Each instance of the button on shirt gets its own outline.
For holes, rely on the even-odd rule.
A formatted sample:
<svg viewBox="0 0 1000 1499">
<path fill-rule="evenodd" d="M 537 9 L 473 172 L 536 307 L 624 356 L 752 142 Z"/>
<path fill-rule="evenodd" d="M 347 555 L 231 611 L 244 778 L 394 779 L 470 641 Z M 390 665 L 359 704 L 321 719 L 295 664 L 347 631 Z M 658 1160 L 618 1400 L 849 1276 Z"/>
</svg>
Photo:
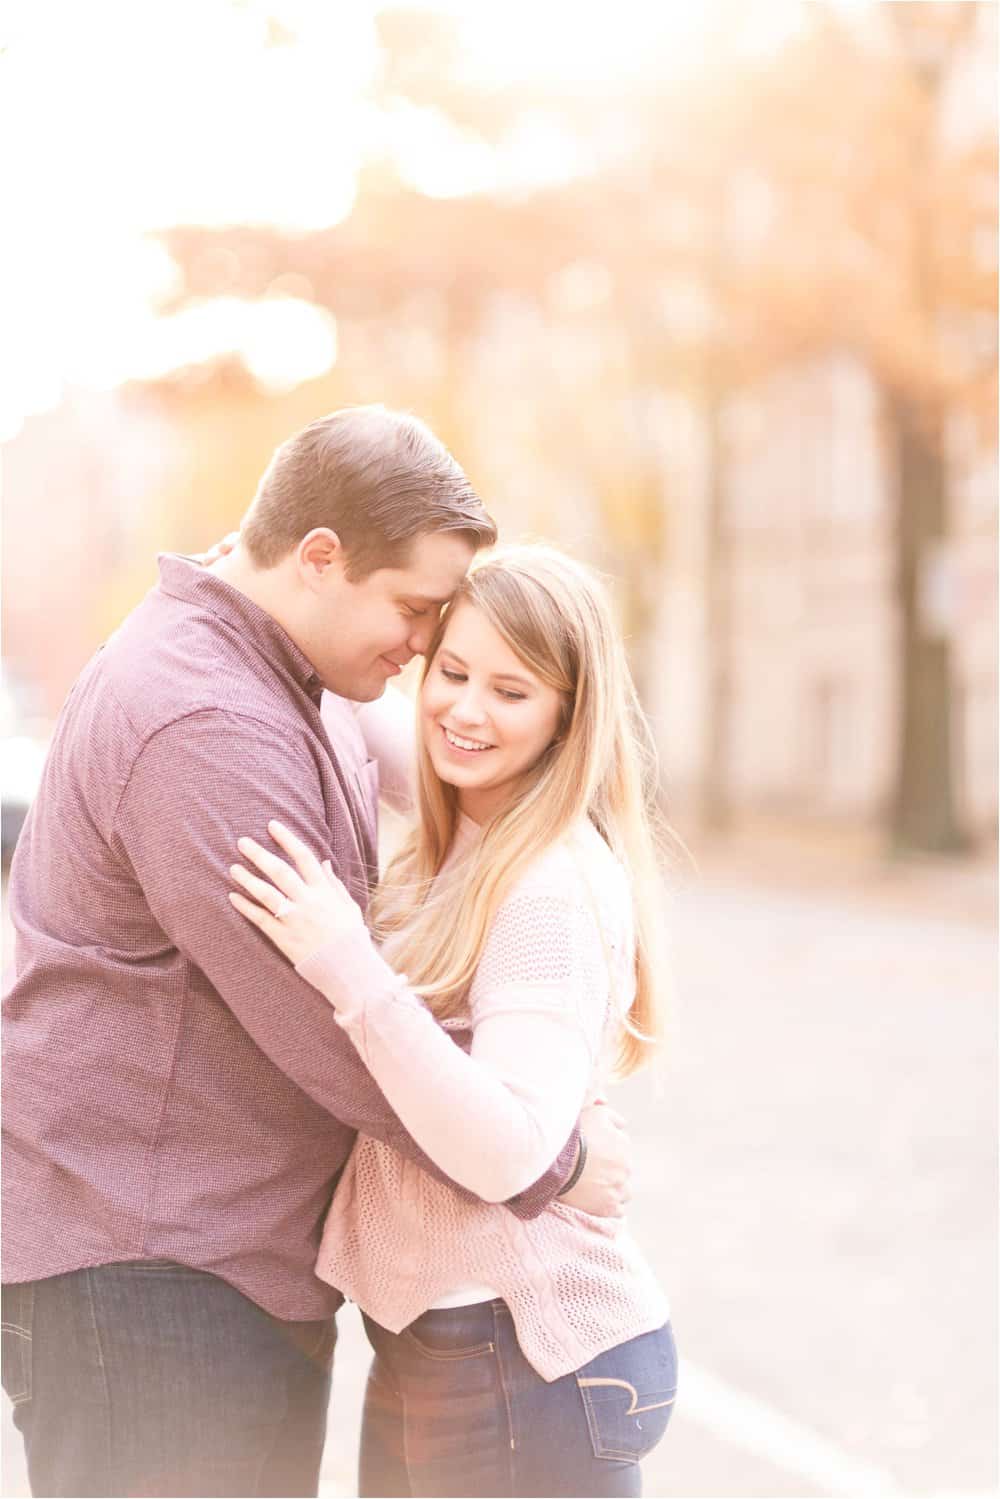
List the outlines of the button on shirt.
<svg viewBox="0 0 1000 1499">
<path fill-rule="evenodd" d="M 237 837 L 246 833 L 268 845 L 267 822 L 276 815 L 335 869 L 363 908 L 375 875 L 376 773 L 347 704 L 319 716 L 321 682 L 308 661 L 272 618 L 236 589 L 181 557 L 164 557 L 158 584 L 84 669 L 59 719 L 39 793 L 22 833 L 11 872 L 10 909 L 16 932 L 15 981 L 5 1000 L 3 1279 L 22 1282 L 97 1264 L 149 1257 L 168 1258 L 218 1274 L 279 1318 L 303 1319 L 327 1316 L 342 1298 L 313 1273 L 324 1211 L 357 1130 L 393 1144 L 434 1175 L 441 1175 L 405 1132 L 336 1021 L 331 1007 L 228 902 Z M 575 1151 L 575 1135 L 549 1173 L 510 1206 L 524 1217 L 540 1213 L 567 1176 Z"/>
</svg>

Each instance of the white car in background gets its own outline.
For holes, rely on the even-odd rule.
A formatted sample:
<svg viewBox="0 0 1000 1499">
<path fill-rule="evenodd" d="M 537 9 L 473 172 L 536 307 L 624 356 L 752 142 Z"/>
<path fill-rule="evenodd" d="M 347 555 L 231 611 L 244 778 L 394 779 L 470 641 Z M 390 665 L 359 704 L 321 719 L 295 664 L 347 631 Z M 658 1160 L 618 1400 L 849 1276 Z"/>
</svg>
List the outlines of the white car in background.
<svg viewBox="0 0 1000 1499">
<path fill-rule="evenodd" d="M 40 731 L 44 726 L 26 718 L 20 705 L 29 695 L 15 685 L 6 670 L 0 679 L 0 835 L 3 869 L 7 869 L 22 827 L 39 785 L 48 749 L 47 737 Z"/>
</svg>

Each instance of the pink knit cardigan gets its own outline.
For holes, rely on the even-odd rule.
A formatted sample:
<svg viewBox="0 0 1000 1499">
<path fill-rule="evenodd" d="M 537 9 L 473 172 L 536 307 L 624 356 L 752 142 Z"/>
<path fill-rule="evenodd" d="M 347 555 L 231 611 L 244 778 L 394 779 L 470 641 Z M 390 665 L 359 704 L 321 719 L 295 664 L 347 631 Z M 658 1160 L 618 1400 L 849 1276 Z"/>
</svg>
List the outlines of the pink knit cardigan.
<svg viewBox="0 0 1000 1499">
<path fill-rule="evenodd" d="M 595 1217 L 556 1201 L 533 1221 L 519 1220 L 500 1204 L 534 1180 L 561 1149 L 584 1103 L 603 1093 L 622 1020 L 634 993 L 634 942 L 628 877 L 594 827 L 582 822 L 560 844 L 544 852 L 514 888 L 497 914 L 468 995 L 468 1013 L 450 1023 L 473 1027 L 471 1055 L 456 1047 L 363 931 L 322 948 L 297 970 L 335 1005 L 338 1019 L 410 1133 L 451 1179 L 475 1195 L 476 1201 L 422 1172 L 391 1147 L 360 1133 L 339 1183 L 325 1225 L 316 1271 L 387 1329 L 399 1331 L 458 1286 L 492 1286 L 509 1306 L 524 1355 L 546 1381 L 573 1371 L 610 1347 L 662 1325 L 670 1315 L 667 1301 L 623 1221 Z M 461 865 L 480 831 L 464 817 L 438 881 L 461 879 Z"/>
</svg>

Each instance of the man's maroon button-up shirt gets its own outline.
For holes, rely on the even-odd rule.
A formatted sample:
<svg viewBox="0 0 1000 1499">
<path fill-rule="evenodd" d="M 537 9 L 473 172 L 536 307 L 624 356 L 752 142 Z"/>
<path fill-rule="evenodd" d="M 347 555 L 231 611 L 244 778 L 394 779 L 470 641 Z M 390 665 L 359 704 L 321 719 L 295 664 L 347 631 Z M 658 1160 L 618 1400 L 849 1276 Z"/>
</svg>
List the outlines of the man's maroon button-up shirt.
<svg viewBox="0 0 1000 1499">
<path fill-rule="evenodd" d="M 37 1279 L 89 1265 L 162 1256 L 215 1273 L 282 1319 L 322 1318 L 340 1298 L 312 1273 L 321 1226 L 335 1179 L 359 1130 L 390 1142 L 439 1175 L 404 1131 L 323 999 L 228 902 L 229 869 L 242 833 L 268 843 L 267 821 L 276 815 L 333 866 L 363 907 L 375 872 L 376 775 L 348 707 L 333 743 L 317 710 L 322 685 L 310 664 L 272 618 L 227 583 L 180 557 L 161 558 L 159 583 L 85 668 L 60 716 L 39 794 L 20 838 L 11 875 L 10 908 L 16 931 L 16 979 L 5 1001 L 3 1275 L 8 1282 Z M 567 1176 L 576 1137 L 551 1171 L 513 1205 L 525 1217 L 541 1210 Z"/>
</svg>

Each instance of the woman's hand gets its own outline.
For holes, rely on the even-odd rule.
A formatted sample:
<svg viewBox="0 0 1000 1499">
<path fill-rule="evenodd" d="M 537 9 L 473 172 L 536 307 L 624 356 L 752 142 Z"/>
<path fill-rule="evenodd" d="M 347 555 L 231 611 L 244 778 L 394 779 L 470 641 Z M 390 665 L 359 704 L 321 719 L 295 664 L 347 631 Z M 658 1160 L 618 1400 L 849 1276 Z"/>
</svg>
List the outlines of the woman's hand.
<svg viewBox="0 0 1000 1499">
<path fill-rule="evenodd" d="M 195 554 L 194 560 L 206 568 L 231 553 L 239 543 L 239 531 L 232 531 L 203 554 Z"/>
<path fill-rule="evenodd" d="M 296 967 L 331 940 L 343 935 L 366 931 L 360 909 L 335 874 L 328 860 L 322 865 L 308 847 L 280 823 L 272 819 L 267 828 L 278 845 L 288 854 L 295 867 L 247 837 L 238 840 L 239 852 L 261 872 L 260 876 L 235 863 L 229 872 L 247 894 L 229 893 L 229 899 L 239 912 L 261 930 Z"/>
<path fill-rule="evenodd" d="M 581 1130 L 586 1137 L 588 1150 L 583 1172 L 572 1190 L 558 1198 L 559 1202 L 599 1217 L 622 1218 L 631 1195 L 632 1162 L 633 1152 L 624 1117 L 602 1099 L 597 1099 L 582 1111 L 580 1122 Z"/>
</svg>

